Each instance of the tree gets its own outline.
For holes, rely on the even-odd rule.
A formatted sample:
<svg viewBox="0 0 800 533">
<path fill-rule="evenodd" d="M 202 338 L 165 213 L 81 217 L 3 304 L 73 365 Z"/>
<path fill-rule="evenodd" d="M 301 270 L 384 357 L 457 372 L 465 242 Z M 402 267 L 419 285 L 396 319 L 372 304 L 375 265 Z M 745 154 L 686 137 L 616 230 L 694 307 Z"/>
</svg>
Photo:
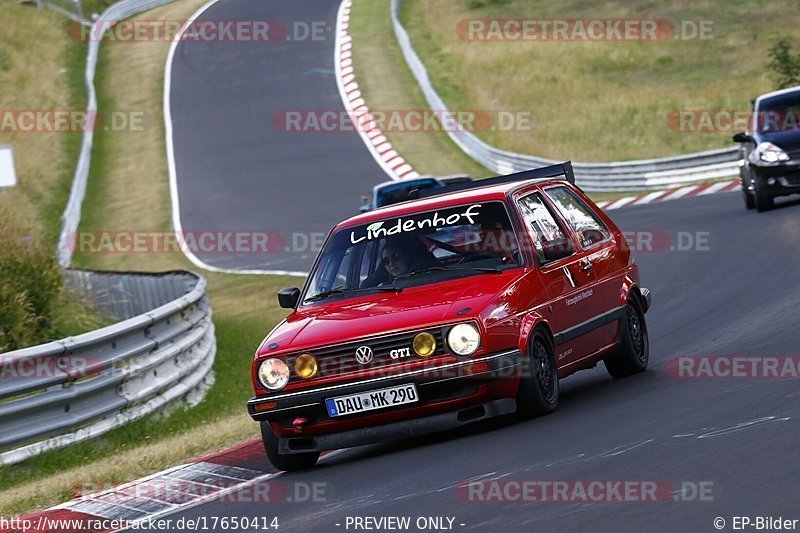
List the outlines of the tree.
<svg viewBox="0 0 800 533">
<path fill-rule="evenodd" d="M 792 55 L 791 46 L 786 38 L 781 38 L 772 45 L 768 54 L 770 58 L 769 66 L 773 73 L 773 78 L 779 89 L 800 85 L 800 53 Z"/>
</svg>

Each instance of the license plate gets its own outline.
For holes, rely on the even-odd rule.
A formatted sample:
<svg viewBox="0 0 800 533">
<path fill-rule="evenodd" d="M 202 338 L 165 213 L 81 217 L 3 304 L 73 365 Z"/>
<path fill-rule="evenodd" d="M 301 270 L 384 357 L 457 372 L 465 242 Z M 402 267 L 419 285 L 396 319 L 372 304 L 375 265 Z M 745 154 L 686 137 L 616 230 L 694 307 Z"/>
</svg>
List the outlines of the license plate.
<svg viewBox="0 0 800 533">
<path fill-rule="evenodd" d="M 403 385 L 340 397 L 329 398 L 325 400 L 327 411 L 330 417 L 336 417 L 417 402 L 419 398 L 414 384 Z"/>
</svg>

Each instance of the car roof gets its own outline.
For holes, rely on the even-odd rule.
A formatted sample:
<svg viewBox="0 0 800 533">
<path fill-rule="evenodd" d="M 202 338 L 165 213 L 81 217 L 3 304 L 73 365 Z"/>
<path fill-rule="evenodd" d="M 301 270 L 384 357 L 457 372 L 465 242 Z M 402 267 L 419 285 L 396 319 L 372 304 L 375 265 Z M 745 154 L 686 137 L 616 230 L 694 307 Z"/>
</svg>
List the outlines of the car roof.
<svg viewBox="0 0 800 533">
<path fill-rule="evenodd" d="M 770 98 L 788 95 L 796 92 L 800 93 L 800 86 L 796 86 L 790 88 L 774 91 L 760 95 L 756 100 L 757 103 L 759 103 L 763 100 L 772 99 Z"/>
<path fill-rule="evenodd" d="M 508 195 L 516 190 L 533 185 L 555 183 L 562 184 L 566 183 L 563 179 L 553 178 L 534 178 L 534 179 L 496 184 L 483 187 L 478 185 L 481 181 L 477 181 L 475 187 L 442 194 L 437 196 L 402 202 L 379 208 L 349 218 L 336 225 L 335 230 L 343 228 L 406 215 L 431 210 L 450 207 L 473 201 L 501 201 L 506 199 Z"/>
</svg>

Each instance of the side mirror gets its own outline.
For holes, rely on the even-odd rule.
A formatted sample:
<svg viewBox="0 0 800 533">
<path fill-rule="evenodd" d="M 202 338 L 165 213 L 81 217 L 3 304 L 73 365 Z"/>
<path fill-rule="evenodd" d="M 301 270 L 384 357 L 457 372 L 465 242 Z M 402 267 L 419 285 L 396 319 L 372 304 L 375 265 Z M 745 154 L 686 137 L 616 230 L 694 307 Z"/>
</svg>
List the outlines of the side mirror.
<svg viewBox="0 0 800 533">
<path fill-rule="evenodd" d="M 742 132 L 737 132 L 739 133 L 735 133 L 732 137 L 733 142 L 741 143 L 754 142 L 754 141 L 753 137 Z"/>
<path fill-rule="evenodd" d="M 545 260 L 549 262 L 554 261 L 568 257 L 574 253 L 574 247 L 571 241 L 567 238 L 560 238 L 562 239 L 557 239 L 544 244 L 542 252 Z"/>
<path fill-rule="evenodd" d="M 296 288 L 289 288 L 283 289 L 278 292 L 278 298 L 279 304 L 281 308 L 294 309 L 299 301 L 300 293 L 300 289 L 295 287 Z"/>
</svg>

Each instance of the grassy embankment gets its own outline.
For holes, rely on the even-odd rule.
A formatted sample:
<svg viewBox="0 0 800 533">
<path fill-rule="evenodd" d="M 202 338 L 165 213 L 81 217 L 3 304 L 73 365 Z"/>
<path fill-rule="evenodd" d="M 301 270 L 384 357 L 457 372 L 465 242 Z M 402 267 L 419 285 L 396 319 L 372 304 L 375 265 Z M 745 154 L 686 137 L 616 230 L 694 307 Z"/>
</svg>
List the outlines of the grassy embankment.
<svg viewBox="0 0 800 533">
<path fill-rule="evenodd" d="M 0 43 L 0 108 L 3 112 L 3 125 L 0 129 L 0 144 L 12 145 L 18 186 L 0 191 L 0 352 L 29 346 L 92 329 L 105 323 L 104 319 L 90 312 L 78 299 L 64 291 L 52 251 L 60 230 L 60 217 L 66 203 L 81 136 L 79 132 L 39 131 L 25 131 L 30 125 L 21 118 L 20 112 L 39 110 L 42 116 L 47 116 L 46 110 L 80 109 L 83 105 L 82 74 L 85 54 L 83 45 L 65 38 L 68 22 L 58 14 L 5 0 L 0 3 L 4 19 L 4 27 Z"/>
</svg>

